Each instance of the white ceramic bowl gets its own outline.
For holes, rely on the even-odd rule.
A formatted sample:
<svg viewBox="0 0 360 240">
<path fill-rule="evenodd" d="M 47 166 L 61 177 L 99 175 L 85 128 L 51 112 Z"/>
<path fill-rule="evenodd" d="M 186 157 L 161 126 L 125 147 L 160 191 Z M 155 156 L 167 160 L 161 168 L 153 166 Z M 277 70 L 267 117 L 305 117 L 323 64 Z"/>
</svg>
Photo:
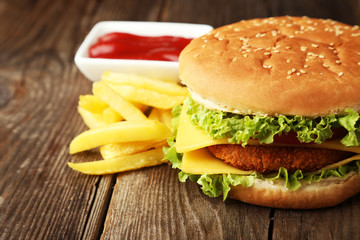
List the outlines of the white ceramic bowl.
<svg viewBox="0 0 360 240">
<path fill-rule="evenodd" d="M 99 37 L 110 32 L 123 32 L 146 36 L 161 36 L 168 35 L 189 38 L 195 38 L 203 35 L 213 29 L 211 26 L 202 24 L 179 23 L 161 22 L 142 22 L 120 21 L 104 21 L 96 24 L 89 33 L 79 48 L 75 56 L 75 63 L 80 70 L 86 77 L 92 81 L 98 81 L 101 79 L 101 75 L 107 70 L 128 73 L 138 74 L 154 78 L 177 81 L 178 79 L 178 62 L 161 61 L 139 60 L 108 59 L 100 58 L 90 58 L 88 54 L 88 50 L 91 45 L 96 42 Z"/>
</svg>

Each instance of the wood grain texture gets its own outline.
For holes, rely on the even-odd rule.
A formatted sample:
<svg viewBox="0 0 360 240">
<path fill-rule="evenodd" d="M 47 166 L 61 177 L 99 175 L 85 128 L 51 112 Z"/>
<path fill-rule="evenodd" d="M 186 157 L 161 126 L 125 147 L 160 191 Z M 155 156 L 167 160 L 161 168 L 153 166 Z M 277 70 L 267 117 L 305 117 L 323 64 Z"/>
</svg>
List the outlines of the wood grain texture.
<svg viewBox="0 0 360 240">
<path fill-rule="evenodd" d="M 360 239 L 360 229 L 357 224 L 360 220 L 360 199 L 359 195 L 336 207 L 312 211 L 300 211 L 280 210 L 258 207 L 231 200 L 223 202 L 221 198 L 210 198 L 204 195 L 196 184 L 191 182 L 179 183 L 176 171 L 166 164 L 141 170 L 106 176 L 88 176 L 73 171 L 67 167 L 66 162 L 92 161 L 101 158 L 96 151 L 90 151 L 72 156 L 68 155 L 68 144 L 73 137 L 86 129 L 75 109 L 79 95 L 91 93 L 91 83 L 78 71 L 73 61 L 74 54 L 82 41 L 94 24 L 100 21 L 113 20 L 162 21 L 205 23 L 216 27 L 244 19 L 284 15 L 307 15 L 313 17 L 330 18 L 352 24 L 360 24 L 360 2 L 356 0 L 342 1 L 282 0 L 224 0 L 157 0 L 153 1 L 139 0 L 72 0 L 51 1 L 47 0 L 26 1 L 18 0 L 1 0 L 0 5 L 0 239 L 188 239 Z"/>
<path fill-rule="evenodd" d="M 85 129 L 74 107 L 79 95 L 90 91 L 91 85 L 78 71 L 74 65 L 73 58 L 78 43 L 82 41 L 83 36 L 79 31 L 82 16 L 88 11 L 86 2 L 55 2 L 46 1 L 28 2 L 2 1 L 1 26 L 1 42 L 0 76 L 2 93 L 2 107 L 0 113 L 1 128 L 0 151 L 0 174 L 1 178 L 0 191 L 0 239 L 70 239 L 82 236 L 97 195 L 101 196 L 99 188 L 101 177 L 82 176 L 70 170 L 65 163 L 71 159 L 68 153 L 68 144 L 71 138 Z M 78 156 L 80 161 L 95 159 L 91 155 Z M 103 191 L 111 189 L 110 183 Z M 77 24 L 69 24 L 70 19 Z"/>
<path fill-rule="evenodd" d="M 136 171 L 118 174 L 117 179 L 106 220 L 102 239 L 116 239 L 117 236 L 121 236 L 125 239 L 267 239 L 269 224 L 269 209 L 253 206 L 230 200 L 224 203 L 221 198 L 210 198 L 204 195 L 195 183 L 190 182 L 184 183 L 178 183 L 177 171 L 166 165 L 158 167 L 147 168 L 140 172 Z"/>
<path fill-rule="evenodd" d="M 360 239 L 360 233 L 357 229 L 360 221 L 360 195 L 358 195 L 334 207 L 309 211 L 302 211 L 276 210 L 274 218 L 274 238 L 277 239 L 352 239 Z M 282 230 L 285 228 L 289 229 L 286 231 Z"/>
</svg>

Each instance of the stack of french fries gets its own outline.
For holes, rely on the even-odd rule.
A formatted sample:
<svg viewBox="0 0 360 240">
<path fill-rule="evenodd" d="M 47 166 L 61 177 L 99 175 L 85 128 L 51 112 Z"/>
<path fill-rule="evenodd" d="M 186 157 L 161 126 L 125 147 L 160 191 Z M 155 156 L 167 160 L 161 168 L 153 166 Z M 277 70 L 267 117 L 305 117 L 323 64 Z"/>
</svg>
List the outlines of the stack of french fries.
<svg viewBox="0 0 360 240">
<path fill-rule="evenodd" d="M 84 95 L 79 98 L 78 111 L 89 129 L 75 137 L 70 143 L 69 152 L 73 154 L 92 149 L 99 148 L 103 160 L 78 163 L 69 162 L 68 165 L 75 170 L 88 174 L 100 175 L 132 170 L 164 163 L 162 147 L 167 145 L 166 139 L 172 135 L 171 117 L 172 119 L 171 109 L 184 101 L 188 93 L 187 89 L 173 82 L 167 82 L 138 75 L 109 72 L 104 72 L 102 80 L 93 84 L 93 95 Z M 146 116 L 145 112 L 150 112 Z"/>
</svg>

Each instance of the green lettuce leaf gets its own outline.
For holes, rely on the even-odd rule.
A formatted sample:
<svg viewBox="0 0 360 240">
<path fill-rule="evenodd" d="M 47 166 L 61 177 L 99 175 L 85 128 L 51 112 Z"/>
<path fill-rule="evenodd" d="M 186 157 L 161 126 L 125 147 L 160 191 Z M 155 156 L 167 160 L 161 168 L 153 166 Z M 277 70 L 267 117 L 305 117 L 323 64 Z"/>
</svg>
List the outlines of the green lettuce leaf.
<svg viewBox="0 0 360 240">
<path fill-rule="evenodd" d="M 309 143 L 313 142 L 319 144 L 332 137 L 333 133 L 331 128 L 336 128 L 343 127 L 348 131 L 347 135 L 340 142 L 346 146 L 360 146 L 360 121 L 358 113 L 350 109 L 346 109 L 347 115 L 343 115 L 339 116 L 335 115 L 313 118 L 309 118 L 301 116 L 288 116 L 280 115 L 276 117 L 249 115 L 243 115 L 213 110 L 208 109 L 197 103 L 189 96 L 184 103 L 187 107 L 187 112 L 193 124 L 204 131 L 215 139 L 228 138 L 228 141 L 233 144 L 241 144 L 245 146 L 250 138 L 258 140 L 261 143 L 269 144 L 274 142 L 274 136 L 288 133 L 291 131 L 296 132 L 298 140 L 303 143 Z"/>
</svg>

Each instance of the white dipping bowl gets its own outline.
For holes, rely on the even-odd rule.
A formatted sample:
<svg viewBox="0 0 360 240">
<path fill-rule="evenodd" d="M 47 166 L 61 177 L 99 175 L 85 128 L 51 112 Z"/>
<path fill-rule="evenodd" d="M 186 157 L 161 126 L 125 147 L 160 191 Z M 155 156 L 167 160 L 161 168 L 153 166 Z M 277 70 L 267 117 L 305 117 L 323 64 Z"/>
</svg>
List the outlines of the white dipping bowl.
<svg viewBox="0 0 360 240">
<path fill-rule="evenodd" d="M 209 25 L 199 24 L 160 22 L 149 22 L 127 21 L 104 21 L 96 24 L 89 33 L 79 48 L 75 56 L 75 63 L 80 70 L 86 77 L 92 81 L 100 81 L 103 73 L 108 70 L 110 71 L 135 74 L 143 75 L 149 77 L 164 80 L 178 81 L 178 62 L 163 61 L 143 60 L 108 59 L 102 58 L 90 58 L 88 54 L 88 50 L 91 45 L 97 42 L 98 38 L 101 36 L 111 32 L 122 32 L 145 36 L 163 36 L 167 35 L 188 38 L 197 38 L 209 32 L 213 27 Z"/>
</svg>

